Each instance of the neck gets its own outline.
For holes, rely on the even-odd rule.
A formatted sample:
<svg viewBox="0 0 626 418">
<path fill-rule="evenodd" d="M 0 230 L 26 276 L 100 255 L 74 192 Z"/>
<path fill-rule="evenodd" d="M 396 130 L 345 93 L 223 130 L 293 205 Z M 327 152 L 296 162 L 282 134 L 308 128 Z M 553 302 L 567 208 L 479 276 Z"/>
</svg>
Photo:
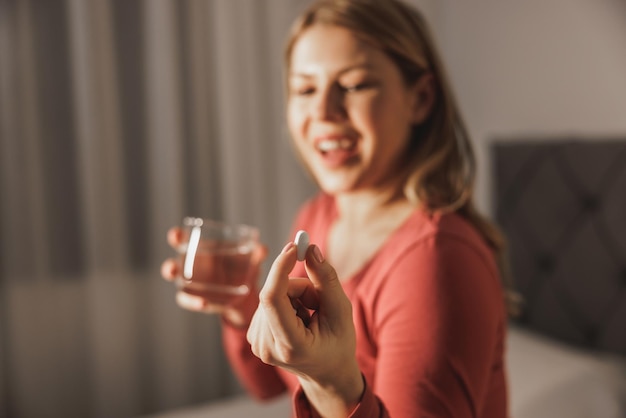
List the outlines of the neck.
<svg viewBox="0 0 626 418">
<path fill-rule="evenodd" d="M 401 191 L 393 189 L 383 190 L 367 190 L 336 194 L 335 198 L 340 218 L 362 225 L 366 224 L 375 220 L 383 213 L 389 214 L 388 210 L 396 207 L 400 208 L 410 205 L 408 200 Z"/>
</svg>

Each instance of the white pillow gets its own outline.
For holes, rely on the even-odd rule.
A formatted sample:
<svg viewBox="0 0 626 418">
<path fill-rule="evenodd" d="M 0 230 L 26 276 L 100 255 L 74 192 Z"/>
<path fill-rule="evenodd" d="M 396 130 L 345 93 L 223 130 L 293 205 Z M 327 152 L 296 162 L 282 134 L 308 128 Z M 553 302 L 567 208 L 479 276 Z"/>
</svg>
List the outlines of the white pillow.
<svg viewBox="0 0 626 418">
<path fill-rule="evenodd" d="M 556 417 L 579 418 L 626 418 L 626 359 L 610 354 L 575 348 L 521 328 L 514 326 L 509 327 L 507 355 L 510 389 L 510 409 L 512 418 L 552 418 Z"/>
</svg>

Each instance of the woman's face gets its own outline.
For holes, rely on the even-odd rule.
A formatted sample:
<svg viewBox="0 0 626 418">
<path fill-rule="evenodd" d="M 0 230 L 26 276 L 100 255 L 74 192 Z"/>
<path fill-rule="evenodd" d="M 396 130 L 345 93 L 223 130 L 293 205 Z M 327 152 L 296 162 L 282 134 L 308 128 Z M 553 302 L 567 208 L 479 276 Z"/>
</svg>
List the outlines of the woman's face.
<svg viewBox="0 0 626 418">
<path fill-rule="evenodd" d="M 417 87 L 407 87 L 397 66 L 385 53 L 361 41 L 345 28 L 318 24 L 307 29 L 298 39 L 293 47 L 288 78 L 288 99 L 287 114 L 289 129 L 300 154 L 323 190 L 332 194 L 380 188 L 394 183 L 401 173 L 400 167 L 412 124 L 421 122 L 428 114 L 419 101 L 420 93 Z"/>
</svg>

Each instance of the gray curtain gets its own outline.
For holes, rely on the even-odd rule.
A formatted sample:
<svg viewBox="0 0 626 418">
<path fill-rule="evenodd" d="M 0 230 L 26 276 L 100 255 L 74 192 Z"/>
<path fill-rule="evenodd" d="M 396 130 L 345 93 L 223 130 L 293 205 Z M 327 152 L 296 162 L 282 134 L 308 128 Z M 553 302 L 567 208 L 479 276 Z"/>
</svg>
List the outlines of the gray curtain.
<svg viewBox="0 0 626 418">
<path fill-rule="evenodd" d="M 306 1 L 293 0 L 0 0 L 0 417 L 120 417 L 135 416 L 226 396 L 241 391 L 222 354 L 217 318 L 186 312 L 174 305 L 174 287 L 159 278 L 159 263 L 173 253 L 165 244 L 165 231 L 188 214 L 258 224 L 272 259 L 286 239 L 292 216 L 300 203 L 315 190 L 293 157 L 284 125 L 281 69 L 283 40 L 290 22 Z"/>
</svg>

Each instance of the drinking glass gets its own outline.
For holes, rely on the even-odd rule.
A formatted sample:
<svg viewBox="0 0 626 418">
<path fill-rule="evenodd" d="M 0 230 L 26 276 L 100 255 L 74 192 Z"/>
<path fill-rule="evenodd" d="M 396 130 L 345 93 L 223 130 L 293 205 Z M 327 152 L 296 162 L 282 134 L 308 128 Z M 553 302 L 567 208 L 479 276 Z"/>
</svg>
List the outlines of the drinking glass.
<svg viewBox="0 0 626 418">
<path fill-rule="evenodd" d="M 181 290 L 190 294 L 200 296 L 216 304 L 227 305 L 246 295 L 251 291 L 256 275 L 254 252 L 259 244 L 259 228 L 243 224 L 230 223 L 195 217 L 186 217 L 183 221 L 183 238 L 176 251 L 180 254 L 181 268 L 181 274 L 176 280 L 177 287 Z"/>
</svg>

